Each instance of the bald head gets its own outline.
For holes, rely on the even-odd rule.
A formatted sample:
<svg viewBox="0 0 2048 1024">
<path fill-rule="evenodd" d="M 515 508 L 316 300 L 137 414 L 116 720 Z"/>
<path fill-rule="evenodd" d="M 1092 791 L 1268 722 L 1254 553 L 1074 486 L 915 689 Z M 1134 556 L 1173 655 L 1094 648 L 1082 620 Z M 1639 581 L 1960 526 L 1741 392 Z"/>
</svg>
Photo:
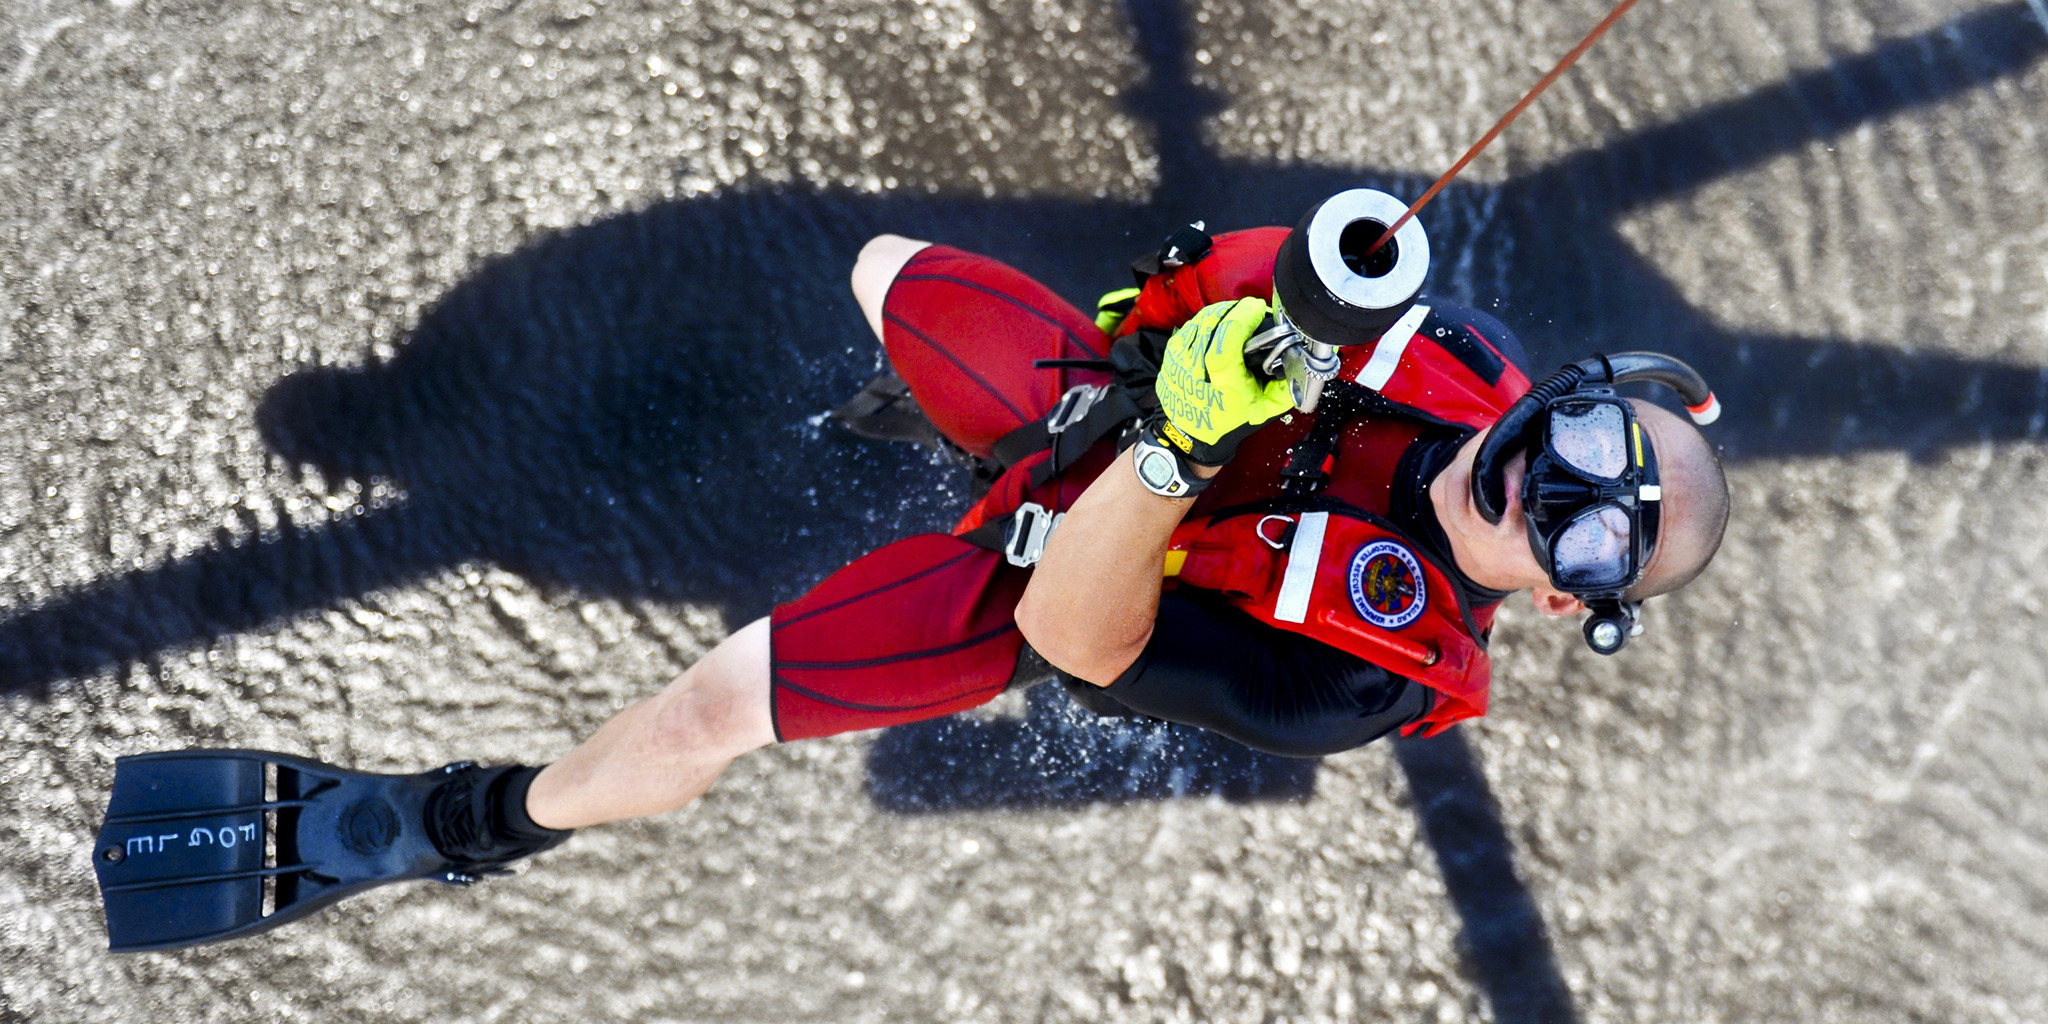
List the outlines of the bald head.
<svg viewBox="0 0 2048 1024">
<path fill-rule="evenodd" d="M 1630 399 L 1657 458 L 1662 496 L 1657 543 L 1643 579 L 1628 595 L 1638 600 L 1671 592 L 1686 585 L 1703 571 L 1719 548 L 1729 516 L 1730 498 L 1720 459 L 1702 434 L 1689 421 L 1648 402 Z"/>
</svg>

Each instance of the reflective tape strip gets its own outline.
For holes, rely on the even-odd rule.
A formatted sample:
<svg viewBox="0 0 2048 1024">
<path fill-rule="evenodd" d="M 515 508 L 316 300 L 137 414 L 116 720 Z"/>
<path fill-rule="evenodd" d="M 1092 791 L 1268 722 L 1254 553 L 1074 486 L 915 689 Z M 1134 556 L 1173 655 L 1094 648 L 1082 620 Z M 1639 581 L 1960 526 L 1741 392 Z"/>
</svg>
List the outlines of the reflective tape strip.
<svg viewBox="0 0 2048 1024">
<path fill-rule="evenodd" d="M 1277 621 L 1299 623 L 1305 621 L 1312 590 L 1320 563 L 1328 516 L 1328 512 L 1310 512 L 1301 515 L 1296 525 L 1274 614 Z"/>
<path fill-rule="evenodd" d="M 1380 337 L 1370 358 L 1355 379 L 1357 383 L 1376 392 L 1382 389 L 1391 378 L 1408 344 L 1431 310 L 1429 306 L 1418 304 L 1413 306 Z"/>
</svg>

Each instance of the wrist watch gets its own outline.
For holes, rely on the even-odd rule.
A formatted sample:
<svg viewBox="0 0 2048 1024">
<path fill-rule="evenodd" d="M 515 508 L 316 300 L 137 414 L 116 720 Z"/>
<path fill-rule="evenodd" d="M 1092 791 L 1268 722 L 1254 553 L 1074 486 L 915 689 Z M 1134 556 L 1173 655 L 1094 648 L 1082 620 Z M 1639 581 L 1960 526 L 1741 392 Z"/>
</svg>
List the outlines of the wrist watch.
<svg viewBox="0 0 2048 1024">
<path fill-rule="evenodd" d="M 1211 479 L 1193 476 L 1179 452 L 1149 436 L 1149 432 L 1142 432 L 1133 446 L 1133 465 L 1141 484 L 1153 493 L 1170 498 L 1190 498 L 1198 494 L 1210 484 Z"/>
</svg>

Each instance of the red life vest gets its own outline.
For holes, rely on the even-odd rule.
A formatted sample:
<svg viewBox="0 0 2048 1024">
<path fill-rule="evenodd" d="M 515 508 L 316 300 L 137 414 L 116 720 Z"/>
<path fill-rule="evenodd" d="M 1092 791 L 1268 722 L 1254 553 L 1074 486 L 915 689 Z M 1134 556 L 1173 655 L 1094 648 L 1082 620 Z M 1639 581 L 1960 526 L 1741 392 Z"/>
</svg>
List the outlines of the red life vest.
<svg viewBox="0 0 2048 1024">
<path fill-rule="evenodd" d="M 1448 573 L 1388 518 L 1396 467 L 1410 444 L 1432 423 L 1484 430 L 1531 384 L 1511 363 L 1490 383 L 1446 345 L 1450 331 L 1470 328 L 1442 328 L 1432 332 L 1391 332 L 1375 344 L 1343 348 L 1339 379 L 1359 383 L 1399 407 L 1399 415 L 1362 417 L 1347 424 L 1337 438 L 1329 483 L 1307 502 L 1282 496 L 1280 470 L 1314 418 L 1300 413 L 1287 415 L 1248 438 L 1172 537 L 1167 568 L 1178 584 L 1216 591 L 1262 623 L 1308 636 L 1431 687 L 1439 697 L 1429 714 L 1403 731 L 1434 735 L 1457 721 L 1485 714 L 1491 678 L 1485 643 L 1497 604 L 1469 607 Z M 1261 229 L 1219 236 L 1208 256 L 1195 264 L 1167 270 L 1145 282 L 1124 332 L 1148 326 L 1171 329 L 1211 302 L 1248 296 L 1271 299 L 1271 267 L 1285 229 Z"/>
<path fill-rule="evenodd" d="M 1395 406 L 1388 415 L 1358 417 L 1345 424 L 1336 440 L 1329 483 L 1310 499 L 1286 496 L 1281 471 L 1315 419 L 1307 413 L 1283 415 L 1248 438 L 1172 535 L 1166 568 L 1170 586 L 1190 586 L 1217 592 L 1258 621 L 1323 642 L 1432 688 L 1438 697 L 1430 713 L 1403 730 L 1431 735 L 1486 711 L 1491 669 L 1484 646 L 1497 604 L 1468 607 L 1451 576 L 1388 518 L 1396 469 L 1408 446 L 1432 425 L 1484 429 L 1531 386 L 1529 379 L 1474 329 L 1463 327 L 1390 332 L 1374 344 L 1344 348 L 1338 379 L 1360 384 Z M 1204 259 L 1148 277 L 1119 335 L 1145 328 L 1172 330 L 1211 303 L 1245 297 L 1271 298 L 1273 261 L 1287 229 L 1263 228 L 1217 236 Z M 954 532 L 963 533 L 1018 505 L 1025 483 L 1005 480 L 968 514 Z M 1500 365 L 1491 382 L 1452 349 L 1474 345 L 1452 331 L 1470 331 Z M 1102 462 L 1091 458 L 1060 475 L 1099 472 Z M 1402 323 L 1420 324 L 1420 313 Z"/>
<path fill-rule="evenodd" d="M 1447 570 L 1393 522 L 1389 516 L 1396 466 L 1426 426 L 1390 417 L 1358 420 L 1346 425 L 1334 452 L 1330 483 L 1311 499 L 1282 496 L 1279 471 L 1310 418 L 1296 415 L 1297 422 L 1254 434 L 1170 538 L 1166 570 L 1173 584 L 1216 591 L 1249 616 L 1275 627 L 1308 636 L 1431 687 L 1438 696 L 1430 713 L 1405 731 L 1425 729 L 1431 734 L 1485 712 L 1491 671 L 1484 645 L 1498 604 L 1469 606 Z"/>
</svg>

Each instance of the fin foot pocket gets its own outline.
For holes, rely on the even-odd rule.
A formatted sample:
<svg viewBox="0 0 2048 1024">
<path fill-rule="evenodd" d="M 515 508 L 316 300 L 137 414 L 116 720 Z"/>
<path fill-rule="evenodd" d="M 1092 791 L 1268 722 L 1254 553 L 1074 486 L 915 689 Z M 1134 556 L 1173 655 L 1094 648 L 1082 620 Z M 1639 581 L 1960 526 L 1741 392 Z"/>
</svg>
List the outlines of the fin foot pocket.
<svg viewBox="0 0 2048 1024">
<path fill-rule="evenodd" d="M 919 407 L 907 383 L 892 371 L 886 370 L 863 387 L 861 391 L 829 413 L 829 417 L 857 435 L 877 440 L 906 442 L 936 447 L 944 445 L 943 438 Z"/>
</svg>

